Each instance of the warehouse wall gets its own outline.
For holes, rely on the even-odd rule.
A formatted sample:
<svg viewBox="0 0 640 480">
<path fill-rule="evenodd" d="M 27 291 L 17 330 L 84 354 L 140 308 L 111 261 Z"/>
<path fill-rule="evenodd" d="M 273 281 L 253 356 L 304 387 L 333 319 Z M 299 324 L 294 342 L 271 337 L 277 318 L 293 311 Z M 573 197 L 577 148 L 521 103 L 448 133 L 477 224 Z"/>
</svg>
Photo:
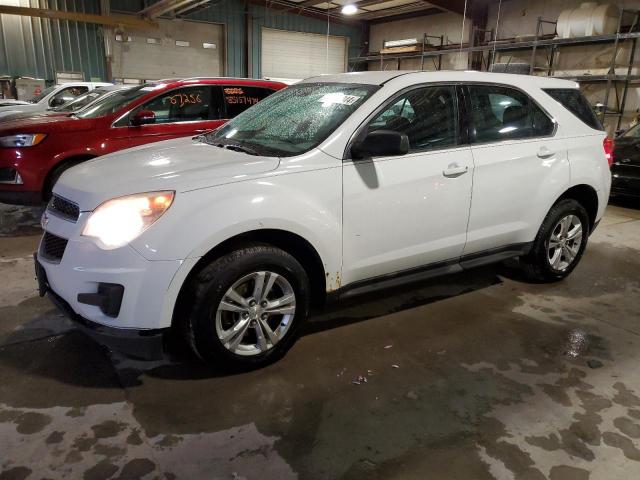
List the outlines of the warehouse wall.
<svg viewBox="0 0 640 480">
<path fill-rule="evenodd" d="M 247 36 L 244 6 L 244 2 L 240 0 L 225 0 L 216 2 L 210 7 L 185 17 L 185 19 L 225 24 L 226 33 L 226 75 L 243 77 L 249 75 L 254 78 L 261 78 L 261 31 L 262 27 L 311 33 L 327 34 L 327 21 L 316 18 L 312 18 L 291 12 L 280 11 L 275 9 L 267 9 L 259 5 L 249 4 L 250 52 L 251 57 L 250 72 L 247 72 L 244 47 Z M 361 39 L 361 27 L 330 22 L 330 34 L 349 37 L 349 56 L 355 56 L 359 54 Z M 145 4 L 141 1 L 121 0 L 111 0 L 111 11 L 129 13 L 141 10 Z"/>
<path fill-rule="evenodd" d="M 275 29 L 321 34 L 327 34 L 327 21 L 323 20 L 265 8 L 261 6 L 250 5 L 252 30 L 251 34 L 252 76 L 258 79 L 261 75 L 261 32 L 263 27 Z M 348 56 L 359 56 L 361 47 L 361 27 L 329 22 L 329 34 L 335 36 L 344 36 L 348 38 Z"/>
<path fill-rule="evenodd" d="M 503 0 L 500 12 L 500 18 L 498 26 L 498 39 L 514 38 L 519 35 L 535 34 L 538 17 L 555 22 L 562 10 L 578 8 L 584 0 L 537 0 L 533 2 L 526 0 Z M 607 73 L 614 49 L 612 44 L 565 47 L 558 51 L 554 64 L 554 75 L 603 74 Z M 632 84 L 628 94 L 627 103 L 622 122 L 623 128 L 631 121 L 640 107 L 640 84 Z M 605 85 L 596 83 L 583 83 L 581 87 L 591 104 L 603 103 L 605 94 Z M 506 52 L 497 56 L 497 61 L 530 62 L 531 58 L 530 51 Z M 487 28 L 495 28 L 498 10 L 498 5 L 491 5 L 488 15 Z M 621 8 L 636 9 L 640 6 L 638 0 L 620 0 L 612 2 Z M 617 64 L 626 64 L 629 57 L 629 43 L 619 50 Z M 539 50 L 534 63 L 539 66 L 545 65 L 545 49 Z M 605 123 L 610 133 L 614 131 L 617 118 L 608 116 Z M 634 63 L 634 74 L 640 73 L 640 51 L 637 50 Z M 609 108 L 615 108 L 615 94 L 612 89 L 609 101 Z M 546 25 L 543 33 L 549 34 L 554 32 L 554 25 Z M 615 72 L 621 75 L 626 73 L 626 67 L 619 66 Z"/>
<path fill-rule="evenodd" d="M 462 31 L 462 16 L 454 13 L 442 13 L 437 15 L 422 16 L 403 20 L 374 24 L 370 26 L 369 47 L 370 52 L 377 52 L 381 50 L 385 40 L 394 40 L 416 38 L 421 41 L 424 34 L 435 36 L 444 35 L 444 45 L 459 44 Z M 454 70 L 467 68 L 467 53 L 460 54 L 454 51 L 452 53 L 443 57 L 442 64 L 442 69 Z M 370 62 L 369 70 L 389 70 L 397 69 L 396 60 L 389 60 L 381 67 L 379 62 Z M 420 69 L 420 59 L 405 59 L 400 61 L 400 69 Z M 467 19 L 462 39 L 463 43 L 468 42 L 471 29 L 471 21 Z M 425 59 L 424 70 L 436 70 L 435 65 L 431 59 Z M 437 42 L 433 38 L 430 42 Z"/>
<path fill-rule="evenodd" d="M 12 15 L 0 15 L 0 75 L 17 76 L 28 76 L 50 80 L 55 80 L 55 73 L 60 71 L 83 72 L 86 80 L 101 80 L 105 78 L 105 69 L 103 39 L 100 26 L 75 22 L 24 17 Z M 1 0 L 6 5 L 39 8 L 47 8 L 88 13 L 99 13 L 99 0 Z"/>
<path fill-rule="evenodd" d="M 29 76 L 54 80 L 56 71 L 70 71 L 83 72 L 86 80 L 106 80 L 106 68 L 102 26 L 75 22 L 43 19 L 0 14 L 0 75 L 19 76 Z M 223 24 L 225 32 L 225 75 L 243 77 L 249 74 L 255 78 L 261 77 L 261 27 L 304 32 L 326 34 L 327 22 L 321 19 L 311 18 L 292 12 L 284 12 L 249 4 L 251 43 L 250 47 L 251 63 L 247 70 L 245 43 L 248 36 L 245 21 L 244 2 L 240 0 L 212 0 L 212 6 L 189 15 L 186 19 L 196 21 Z M 0 0 L 3 4 L 27 7 L 74 11 L 100 14 L 99 0 Z M 349 56 L 358 56 L 361 44 L 361 27 L 341 24 L 331 21 L 329 34 L 349 37 Z M 111 12 L 132 13 L 139 11 L 148 3 L 141 0 L 111 0 Z"/>
</svg>

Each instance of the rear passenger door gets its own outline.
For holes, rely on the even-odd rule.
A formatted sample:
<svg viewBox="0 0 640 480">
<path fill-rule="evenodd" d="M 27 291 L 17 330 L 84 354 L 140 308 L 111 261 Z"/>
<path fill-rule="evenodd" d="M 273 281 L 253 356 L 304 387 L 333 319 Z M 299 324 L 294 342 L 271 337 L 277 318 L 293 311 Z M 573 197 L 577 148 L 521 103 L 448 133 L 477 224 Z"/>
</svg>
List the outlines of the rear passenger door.
<svg viewBox="0 0 640 480">
<path fill-rule="evenodd" d="M 413 88 L 397 95 L 373 114 L 356 138 L 379 129 L 398 131 L 407 134 L 411 149 L 406 155 L 365 159 L 361 160 L 347 159 L 343 165 L 343 278 L 344 284 L 392 273 L 397 273 L 447 260 L 457 261 L 464 249 L 471 196 L 471 183 L 473 164 L 470 150 L 460 135 L 456 87 L 449 85 L 429 85 Z"/>
<path fill-rule="evenodd" d="M 162 93 L 133 110 L 123 121 L 128 123 L 139 110 L 149 110 L 155 113 L 155 123 L 138 126 L 129 126 L 129 133 L 132 146 L 174 138 L 195 135 L 217 127 L 223 123 L 224 109 L 222 102 L 220 87 L 209 85 L 183 87 Z"/>
<path fill-rule="evenodd" d="M 551 201 L 562 183 L 569 183 L 569 167 L 566 150 L 561 139 L 555 138 L 556 126 L 554 120 L 528 95 L 519 89 L 498 85 L 472 84 L 465 87 L 465 105 L 472 151 L 475 167 L 473 175 L 473 193 L 466 244 L 463 254 L 471 254 L 533 241 Z"/>
</svg>

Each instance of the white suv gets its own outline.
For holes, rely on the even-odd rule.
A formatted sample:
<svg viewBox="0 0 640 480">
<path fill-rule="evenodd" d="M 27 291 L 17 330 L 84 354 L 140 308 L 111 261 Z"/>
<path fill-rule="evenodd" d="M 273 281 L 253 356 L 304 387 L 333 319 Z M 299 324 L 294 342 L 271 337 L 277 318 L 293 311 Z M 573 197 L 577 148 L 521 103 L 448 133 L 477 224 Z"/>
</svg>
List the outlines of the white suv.
<svg viewBox="0 0 640 480">
<path fill-rule="evenodd" d="M 0 121 L 12 115 L 25 113 L 36 114 L 47 111 L 49 109 L 61 106 L 70 101 L 95 89 L 95 88 L 113 86 L 111 83 L 97 82 L 71 82 L 62 84 L 51 86 L 43 90 L 33 98 L 28 101 L 10 100 L 0 100 Z"/>
<path fill-rule="evenodd" d="M 68 170 L 54 187 L 54 196 L 43 218 L 44 235 L 35 262 L 41 288 L 91 335 L 128 353 L 152 359 L 161 353 L 163 335 L 171 329 L 182 333 L 204 361 L 252 367 L 277 359 L 291 346 L 310 309 L 332 297 L 349 296 L 518 256 L 529 277 L 537 281 L 559 281 L 576 267 L 590 235 L 603 214 L 611 188 L 605 134 L 575 83 L 551 78 L 471 72 L 394 72 L 355 73 L 311 78 L 270 96 L 212 133 L 130 149 L 87 162 Z"/>
</svg>

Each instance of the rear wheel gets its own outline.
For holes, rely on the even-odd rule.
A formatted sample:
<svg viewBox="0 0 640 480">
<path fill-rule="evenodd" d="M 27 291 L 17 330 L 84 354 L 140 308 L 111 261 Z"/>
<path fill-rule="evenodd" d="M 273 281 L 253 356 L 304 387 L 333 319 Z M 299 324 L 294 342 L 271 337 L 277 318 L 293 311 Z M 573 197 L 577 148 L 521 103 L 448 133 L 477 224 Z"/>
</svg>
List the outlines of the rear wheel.
<svg viewBox="0 0 640 480">
<path fill-rule="evenodd" d="M 309 282 L 305 271 L 296 259 L 280 249 L 266 245 L 257 245 L 239 249 L 217 259 L 202 270 L 194 279 L 192 285 L 192 307 L 185 325 L 186 337 L 195 353 L 208 364 L 244 368 L 256 368 L 267 364 L 283 356 L 294 343 L 300 327 L 308 315 L 309 301 Z"/>
<path fill-rule="evenodd" d="M 577 265 L 581 258 L 586 247 L 589 229 L 589 217 L 583 206 L 574 199 L 563 199 L 556 203 L 550 210 L 542 224 L 533 245 L 531 252 L 521 260 L 526 275 L 532 280 L 542 282 L 551 282 L 561 280 L 570 274 Z"/>
</svg>

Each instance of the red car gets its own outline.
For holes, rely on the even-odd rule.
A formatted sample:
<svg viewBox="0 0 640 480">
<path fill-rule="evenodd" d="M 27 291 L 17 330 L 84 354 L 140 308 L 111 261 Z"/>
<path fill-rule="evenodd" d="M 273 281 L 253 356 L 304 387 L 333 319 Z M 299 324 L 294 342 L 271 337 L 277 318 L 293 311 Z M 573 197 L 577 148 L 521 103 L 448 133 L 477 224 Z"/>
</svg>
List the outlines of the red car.
<svg viewBox="0 0 640 480">
<path fill-rule="evenodd" d="M 0 203 L 36 204 L 49 198 L 52 187 L 63 171 L 80 162 L 102 155 L 148 143 L 201 133 L 219 126 L 275 91 L 286 87 L 284 83 L 246 79 L 217 78 L 196 78 L 183 80 L 163 80 L 120 91 L 108 96 L 104 100 L 72 116 L 44 116 L 0 122 Z"/>
</svg>

